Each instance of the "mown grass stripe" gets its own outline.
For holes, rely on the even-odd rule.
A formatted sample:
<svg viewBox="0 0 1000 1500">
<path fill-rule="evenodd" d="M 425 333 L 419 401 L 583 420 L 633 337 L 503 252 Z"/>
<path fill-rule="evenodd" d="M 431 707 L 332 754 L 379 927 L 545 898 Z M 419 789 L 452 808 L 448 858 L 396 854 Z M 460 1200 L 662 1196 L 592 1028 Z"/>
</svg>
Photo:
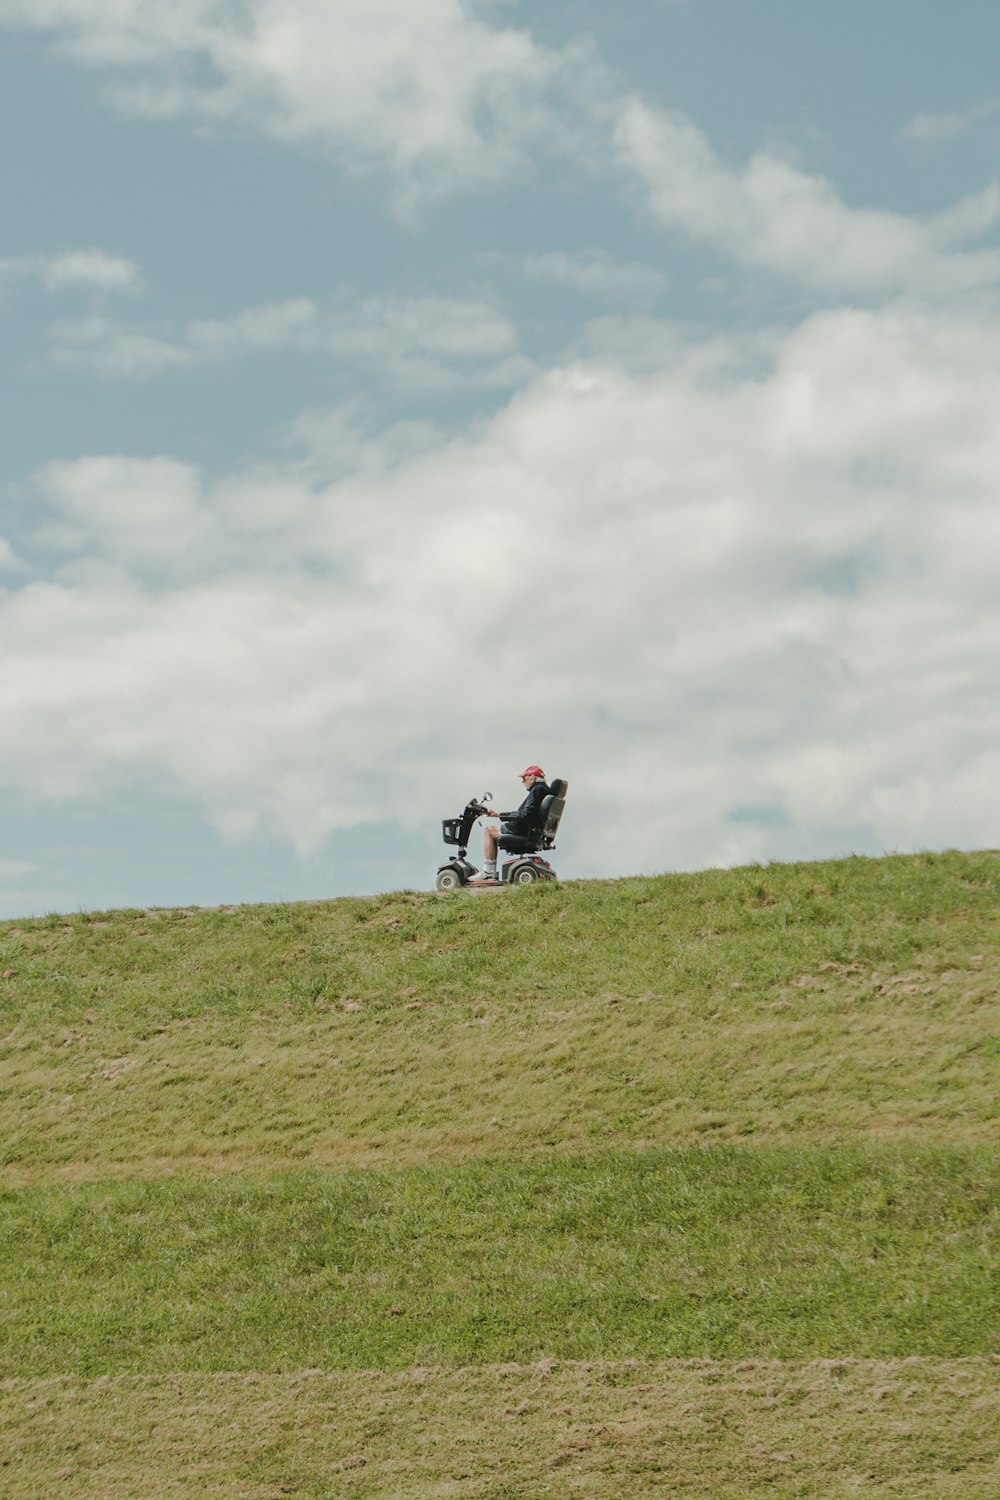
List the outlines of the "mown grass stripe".
<svg viewBox="0 0 1000 1500">
<path fill-rule="evenodd" d="M 992 1500 L 1000 1490 L 1000 1361 L 907 1359 L 903 1361 L 542 1363 L 485 1369 L 419 1369 L 394 1375 L 371 1372 L 124 1377 L 83 1383 L 67 1379 L 0 1383 L 0 1475 L 8 1500 L 88 1496 L 108 1500 L 212 1494 L 219 1500 L 272 1500 L 289 1493 L 307 1500 L 426 1500 L 430 1496 L 474 1497 L 478 1500 L 627 1500 L 682 1494 L 686 1500 L 846 1500 L 859 1494 L 886 1500 Z"/>
<path fill-rule="evenodd" d="M 5 1194 L 0 1202 L 0 1339 L 4 1374 L 96 1374 L 132 1371 L 378 1367 L 536 1359 L 963 1355 L 999 1349 L 995 1246 L 1000 1203 L 998 1152 L 989 1148 L 754 1149 L 722 1147 L 377 1173 L 294 1173 L 252 1178 L 29 1189 Z"/>
</svg>

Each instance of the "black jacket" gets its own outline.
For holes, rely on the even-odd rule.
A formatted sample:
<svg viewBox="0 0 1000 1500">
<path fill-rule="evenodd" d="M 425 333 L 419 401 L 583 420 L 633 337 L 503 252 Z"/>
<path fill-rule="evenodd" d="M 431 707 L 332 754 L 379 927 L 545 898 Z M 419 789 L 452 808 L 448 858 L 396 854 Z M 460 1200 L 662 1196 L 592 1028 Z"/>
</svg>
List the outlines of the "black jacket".
<svg viewBox="0 0 1000 1500">
<path fill-rule="evenodd" d="M 508 832 L 521 836 L 530 836 L 538 830 L 540 820 L 539 812 L 542 801 L 549 794 L 550 789 L 546 783 L 539 781 L 531 787 L 522 803 L 515 811 L 498 813 Z"/>
</svg>

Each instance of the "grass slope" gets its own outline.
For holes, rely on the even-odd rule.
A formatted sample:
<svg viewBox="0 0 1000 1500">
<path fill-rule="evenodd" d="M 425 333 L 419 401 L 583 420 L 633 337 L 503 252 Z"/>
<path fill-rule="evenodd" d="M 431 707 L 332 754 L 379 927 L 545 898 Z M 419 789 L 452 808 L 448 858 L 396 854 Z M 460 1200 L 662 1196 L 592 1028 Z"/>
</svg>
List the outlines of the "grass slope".
<svg viewBox="0 0 1000 1500">
<path fill-rule="evenodd" d="M 997 1335 L 999 856 L 989 853 L 846 861 L 448 897 L 416 894 L 283 907 L 87 914 L 0 925 L 0 1431 L 0 1489 L 12 1495 L 283 1495 L 983 1495 L 996 1493 Z"/>
<path fill-rule="evenodd" d="M 133 912 L 46 919 L 0 928 L 0 1151 L 8 1183 L 256 1169 L 292 1163 L 340 1167 L 734 1140 L 984 1142 L 998 1139 L 996 998 L 1000 984 L 1000 858 L 950 855 L 844 862 L 530 889 L 473 897 L 406 894 L 376 900 L 203 912 Z"/>
</svg>

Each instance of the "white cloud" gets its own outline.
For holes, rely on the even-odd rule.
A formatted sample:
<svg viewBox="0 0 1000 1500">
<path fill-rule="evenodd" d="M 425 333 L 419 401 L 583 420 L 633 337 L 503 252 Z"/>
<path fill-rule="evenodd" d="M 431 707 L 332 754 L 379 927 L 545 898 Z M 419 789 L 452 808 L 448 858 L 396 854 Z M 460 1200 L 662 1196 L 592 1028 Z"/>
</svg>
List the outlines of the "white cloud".
<svg viewBox="0 0 1000 1500">
<path fill-rule="evenodd" d="M 286 432 L 287 446 L 298 454 L 295 471 L 308 473 L 327 483 L 350 473 L 383 472 L 440 447 L 444 440 L 442 431 L 430 422 L 407 419 L 373 434 L 365 423 L 363 404 L 355 400 L 333 409 L 314 409 L 303 414 L 290 425 Z"/>
<path fill-rule="evenodd" d="M 522 142 L 541 125 L 542 96 L 561 60 L 533 43 L 527 32 L 490 23 L 494 7 L 469 0 L 338 0 L 338 4 L 318 4 L 313 0 L 246 0 L 238 6 L 217 0 L 0 0 L 0 22 L 54 31 L 70 55 L 86 66 L 110 70 L 121 77 L 111 96 L 126 110 L 167 116 L 188 114 L 217 119 L 245 120 L 282 139 L 323 143 L 347 152 L 353 161 L 386 167 L 396 176 L 403 201 L 461 183 L 502 178 L 523 165 Z"/>
<path fill-rule="evenodd" d="M 133 262 L 95 248 L 88 248 L 55 255 L 22 257 L 0 261 L 0 274 L 26 276 L 39 281 L 51 292 L 81 287 L 99 291 L 136 292 L 142 289 L 142 280 L 138 269 Z"/>
<path fill-rule="evenodd" d="M 22 572 L 27 569 L 27 565 L 17 554 L 11 544 L 7 539 L 0 537 L 0 573 L 13 573 Z"/>
<path fill-rule="evenodd" d="M 193 363 L 194 355 L 190 349 L 162 335 L 124 327 L 111 319 L 96 317 L 63 321 L 50 328 L 51 353 L 56 363 L 69 367 L 80 366 L 94 369 L 108 377 L 142 379 L 167 369 L 185 366 Z"/>
<path fill-rule="evenodd" d="M 88 249 L 51 257 L 41 263 L 41 274 L 47 286 L 53 290 L 74 286 L 88 286 L 96 289 L 133 292 L 139 290 L 142 284 L 136 265 L 121 257 L 111 256 L 100 250 Z"/>
<path fill-rule="evenodd" d="M 372 298 L 348 310 L 342 307 L 323 309 L 304 297 L 247 309 L 226 318 L 189 321 L 184 327 L 131 327 L 101 316 L 62 322 L 50 329 L 53 356 L 59 364 L 90 367 L 109 377 L 142 379 L 166 370 L 270 351 L 308 352 L 369 365 L 399 388 L 448 390 L 461 384 L 514 385 L 525 379 L 534 368 L 517 353 L 517 333 L 507 317 L 488 302 L 438 297 Z"/>
<path fill-rule="evenodd" d="M 526 256 L 522 268 L 530 276 L 566 284 L 583 293 L 613 300 L 649 305 L 657 299 L 664 287 L 664 276 L 651 267 L 637 263 L 619 261 L 605 252 L 593 250 L 573 253 L 559 251 Z"/>
<path fill-rule="evenodd" d="M 970 124 L 970 118 L 967 114 L 939 112 L 919 114 L 898 130 L 897 135 L 902 139 L 914 142 L 939 144 L 956 139 L 967 132 Z"/>
<path fill-rule="evenodd" d="M 317 340 L 318 309 L 308 298 L 298 298 L 246 310 L 227 320 L 194 321 L 188 324 L 185 342 L 192 351 L 207 356 L 214 356 L 258 350 L 314 347 Z"/>
<path fill-rule="evenodd" d="M 298 437 L 319 437 L 310 459 L 213 482 L 175 459 L 90 458 L 45 469 L 39 491 L 71 550 L 67 565 L 0 598 L 5 670 L 0 731 L 0 777 L 8 788 L 73 796 L 110 790 L 123 774 L 199 798 L 215 825 L 234 833 L 259 828 L 313 849 L 334 829 L 383 820 L 431 830 L 471 792 L 531 758 L 574 782 L 564 843 L 576 872 L 625 871 L 864 848 L 1000 843 L 1000 816 L 990 789 L 1000 769 L 997 600 L 1000 344 L 992 320 L 903 308 L 822 313 L 773 341 L 767 365 L 676 340 L 671 362 L 648 369 L 594 356 L 538 378 L 489 423 L 456 440 L 420 434 L 361 437 L 349 420 L 303 424 Z"/>
<path fill-rule="evenodd" d="M 923 220 L 881 210 L 854 210 L 842 202 L 830 183 L 765 152 L 757 152 L 741 172 L 723 164 L 702 132 L 684 115 L 657 110 L 634 98 L 623 105 L 614 135 L 622 164 L 643 182 L 653 214 L 665 225 L 715 248 L 735 261 L 782 275 L 818 291 L 856 296 L 904 289 L 927 294 L 954 294 L 1000 282 L 1000 250 L 955 250 L 955 241 L 994 226 L 1000 216 L 1000 193 L 995 185 L 937 219 Z"/>
<path fill-rule="evenodd" d="M 996 100 L 963 111 L 945 112 L 925 112 L 917 115 L 898 130 L 897 134 L 900 139 L 917 144 L 941 145 L 970 134 L 984 122 L 1000 114 L 1000 101 Z"/>
<path fill-rule="evenodd" d="M 88 366 L 109 377 L 142 379 L 169 369 L 267 351 L 316 348 L 322 340 L 317 307 L 308 298 L 297 298 L 246 309 L 226 319 L 192 320 L 182 327 L 131 327 L 101 316 L 57 323 L 50 331 L 53 356 L 59 364 Z"/>
<path fill-rule="evenodd" d="M 516 345 L 516 336 L 511 323 L 489 304 L 434 297 L 399 300 L 373 299 L 363 305 L 356 319 L 347 318 L 342 323 L 339 337 L 353 340 L 358 347 L 380 351 L 386 346 L 403 346 L 445 358 L 464 359 L 507 354 Z"/>
<path fill-rule="evenodd" d="M 38 476 L 38 491 L 59 518 L 59 527 L 51 536 L 58 546 L 63 535 L 71 535 L 75 546 L 87 553 L 92 545 L 121 566 L 170 570 L 186 559 L 199 557 L 210 523 L 201 511 L 199 476 L 188 466 L 167 457 L 145 460 L 101 456 L 48 464 Z"/>
<path fill-rule="evenodd" d="M 828 180 L 808 172 L 772 150 L 757 150 L 739 170 L 724 163 L 691 118 L 624 95 L 587 41 L 557 51 L 538 44 L 528 31 L 500 24 L 504 7 L 481 0 L 240 0 L 0 0 L 0 22 L 50 31 L 80 64 L 112 74 L 112 97 L 124 110 L 248 125 L 291 143 L 325 146 L 339 154 L 350 170 L 376 167 L 392 176 L 397 207 L 406 214 L 436 194 L 536 171 L 539 155 L 554 148 L 593 173 L 624 167 L 642 183 L 652 211 L 663 224 L 745 265 L 766 270 L 824 293 L 860 296 L 903 290 L 945 296 L 1000 282 L 1000 250 L 963 248 L 957 241 L 996 225 L 1000 214 L 995 187 L 937 219 L 848 206 Z M 599 295 L 656 295 L 652 271 L 556 251 L 528 262 L 530 274 L 553 276 Z M 909 139 L 940 139 L 996 112 L 995 101 L 961 115 L 920 116 L 900 132 Z M 93 265 L 88 274 L 128 277 L 127 262 L 118 271 Z"/>
<path fill-rule="evenodd" d="M 517 333 L 509 319 L 491 304 L 481 301 L 431 297 L 398 299 L 377 297 L 366 301 L 357 311 L 336 315 L 329 331 L 329 348 L 336 356 L 361 359 L 384 372 L 394 384 L 403 389 L 446 390 L 467 383 L 511 385 L 520 383 L 533 370 L 531 365 L 517 355 Z"/>
</svg>

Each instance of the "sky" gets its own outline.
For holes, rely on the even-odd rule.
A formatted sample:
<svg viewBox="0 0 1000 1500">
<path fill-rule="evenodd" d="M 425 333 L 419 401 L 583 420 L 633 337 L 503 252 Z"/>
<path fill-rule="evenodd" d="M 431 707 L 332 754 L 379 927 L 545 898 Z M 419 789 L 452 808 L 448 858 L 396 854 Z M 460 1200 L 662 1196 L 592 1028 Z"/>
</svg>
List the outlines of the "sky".
<svg viewBox="0 0 1000 1500">
<path fill-rule="evenodd" d="M 1000 846 L 1000 92 L 1000 9 L 990 0 L 845 0 L 822 8 L 791 0 L 548 0 L 0 0 L 0 362 L 0 917 L 119 907 L 235 904 L 434 887 L 442 820 L 485 791 L 514 807 L 525 763 L 570 781 L 555 867 L 578 879 L 892 851 Z"/>
</svg>

